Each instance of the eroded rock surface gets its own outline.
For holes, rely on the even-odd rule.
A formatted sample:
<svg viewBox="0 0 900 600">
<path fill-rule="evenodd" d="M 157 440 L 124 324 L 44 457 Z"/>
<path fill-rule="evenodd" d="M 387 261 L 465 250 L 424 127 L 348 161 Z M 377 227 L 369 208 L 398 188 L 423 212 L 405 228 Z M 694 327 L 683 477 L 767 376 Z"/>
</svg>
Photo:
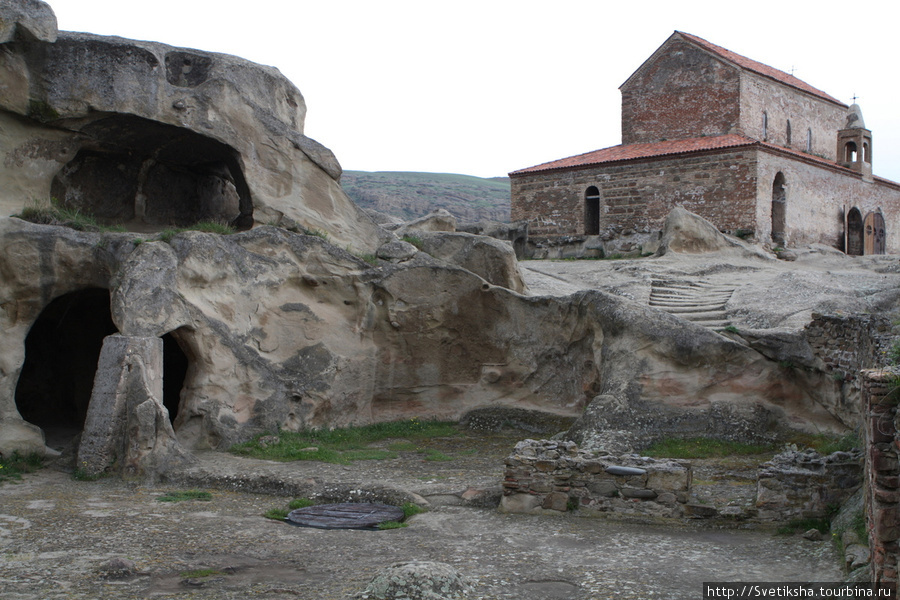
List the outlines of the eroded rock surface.
<svg viewBox="0 0 900 600">
<path fill-rule="evenodd" d="M 66 32 L 51 36 L 49 7 L 39 2 L 17 0 L 3 10 L 24 14 L 5 28 L 37 33 L 23 36 L 0 31 L 0 89 L 0 138 L 4 156 L 0 163 L 0 215 L 16 214 L 28 201 L 56 198 L 63 206 L 95 215 L 101 222 L 126 224 L 133 230 L 156 230 L 208 220 L 230 222 L 243 229 L 255 223 L 278 223 L 284 226 L 327 231 L 334 241 L 370 253 L 385 236 L 372 220 L 351 202 L 339 185 L 341 166 L 329 150 L 303 134 L 306 106 L 301 92 L 275 69 L 231 56 L 113 37 Z M 42 5 L 41 11 L 26 10 L 33 5 Z"/>
</svg>

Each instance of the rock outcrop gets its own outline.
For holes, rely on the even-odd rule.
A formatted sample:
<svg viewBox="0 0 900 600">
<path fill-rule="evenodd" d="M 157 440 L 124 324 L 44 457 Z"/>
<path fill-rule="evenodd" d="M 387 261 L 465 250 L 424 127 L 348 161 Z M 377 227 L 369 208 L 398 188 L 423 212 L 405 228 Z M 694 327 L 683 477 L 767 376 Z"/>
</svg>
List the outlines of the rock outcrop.
<svg viewBox="0 0 900 600">
<path fill-rule="evenodd" d="M 208 220 L 230 222 L 243 229 L 262 222 L 327 232 L 336 243 L 371 253 L 385 237 L 372 220 L 350 201 L 339 185 L 341 167 L 331 151 L 303 134 L 306 106 L 301 92 L 275 69 L 231 56 L 113 37 L 61 32 L 55 40 L 55 19 L 45 3 L 19 0 L 4 8 L 3 51 L 0 55 L 0 139 L 4 154 L 0 167 L 0 215 L 15 214 L 30 200 L 55 198 L 65 207 L 92 214 L 105 223 L 123 223 L 133 230 L 156 230 Z"/>
<path fill-rule="evenodd" d="M 677 205 L 669 214 L 664 224 L 663 232 L 656 255 L 663 256 L 670 252 L 695 254 L 708 252 L 733 253 L 742 256 L 753 256 L 765 259 L 773 258 L 764 252 L 736 238 L 726 236 L 717 230 L 713 224 L 699 216 L 692 213 Z"/>
</svg>

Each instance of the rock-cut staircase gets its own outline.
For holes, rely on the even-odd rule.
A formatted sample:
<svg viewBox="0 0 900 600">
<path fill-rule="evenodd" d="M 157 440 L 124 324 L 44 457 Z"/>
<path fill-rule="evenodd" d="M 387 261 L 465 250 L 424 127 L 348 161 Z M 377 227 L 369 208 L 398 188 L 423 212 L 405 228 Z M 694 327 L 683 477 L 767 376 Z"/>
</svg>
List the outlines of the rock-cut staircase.
<svg viewBox="0 0 900 600">
<path fill-rule="evenodd" d="M 736 288 L 697 281 L 688 282 L 667 280 L 652 280 L 649 305 L 660 309 L 679 317 L 714 330 L 723 330 L 730 324 L 725 307 Z"/>
</svg>

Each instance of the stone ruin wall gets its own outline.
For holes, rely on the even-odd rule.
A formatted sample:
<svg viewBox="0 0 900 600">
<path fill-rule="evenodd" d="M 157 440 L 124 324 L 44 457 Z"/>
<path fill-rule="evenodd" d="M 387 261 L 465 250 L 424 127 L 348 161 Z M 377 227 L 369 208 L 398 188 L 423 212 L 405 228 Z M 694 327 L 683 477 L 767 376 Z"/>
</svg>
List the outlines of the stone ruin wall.
<svg viewBox="0 0 900 600">
<path fill-rule="evenodd" d="M 669 517 L 690 516 L 689 498 L 691 494 L 692 470 L 690 462 L 677 460 L 657 460 L 645 457 L 631 456 L 616 457 L 580 450 L 574 442 L 524 440 L 518 443 L 513 452 L 507 459 L 501 510 L 519 513 L 565 512 L 572 509 L 598 513 L 609 512 Z M 616 474 L 616 468 L 626 467 L 626 474 Z"/>
<path fill-rule="evenodd" d="M 900 443 L 900 420 L 897 413 L 900 396 L 895 383 L 897 374 L 884 370 L 870 370 L 861 372 L 862 390 L 865 413 L 866 461 L 865 483 L 866 487 L 865 506 L 869 543 L 871 554 L 872 582 L 896 590 L 898 578 L 898 554 L 900 550 L 900 459 L 897 454 Z"/>
<path fill-rule="evenodd" d="M 813 312 L 811 322 L 805 327 L 805 336 L 815 355 L 824 363 L 826 372 L 831 374 L 836 383 L 843 387 L 838 406 L 831 407 L 831 411 L 849 427 L 858 429 L 862 424 L 861 380 L 857 375 L 861 370 L 884 366 L 892 343 L 890 320 L 885 316 L 864 314 L 844 315 L 825 315 Z"/>
<path fill-rule="evenodd" d="M 836 452 L 824 457 L 812 449 L 804 452 L 787 451 L 760 465 L 757 477 L 756 510 L 758 519 L 763 521 L 782 522 L 804 519 L 827 518 L 835 507 L 840 506 L 858 490 L 862 482 L 861 471 L 861 456 L 859 452 Z"/>
</svg>

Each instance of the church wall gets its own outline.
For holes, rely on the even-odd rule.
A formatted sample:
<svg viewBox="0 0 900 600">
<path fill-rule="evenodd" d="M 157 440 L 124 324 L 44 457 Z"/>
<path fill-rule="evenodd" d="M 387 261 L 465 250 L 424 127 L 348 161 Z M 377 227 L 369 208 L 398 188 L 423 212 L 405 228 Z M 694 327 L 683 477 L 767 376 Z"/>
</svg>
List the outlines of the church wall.
<svg viewBox="0 0 900 600">
<path fill-rule="evenodd" d="M 552 171 L 512 177 L 512 220 L 529 220 L 529 235 L 579 235 L 585 232 L 584 196 L 588 187 L 595 186 L 600 190 L 600 236 L 606 239 L 633 233 L 649 233 L 661 230 L 664 220 L 673 207 L 680 206 L 713 222 L 722 230 L 732 232 L 743 229 L 753 229 L 756 209 L 756 153 L 752 150 L 740 150 L 617 163 L 568 171 Z"/>
<path fill-rule="evenodd" d="M 684 41 L 674 40 L 666 48 L 666 52 L 644 65 L 622 88 L 622 144 L 628 144 L 736 133 L 740 114 L 740 75 L 736 68 Z"/>
<path fill-rule="evenodd" d="M 886 223 L 887 253 L 900 253 L 900 190 L 900 185 L 881 182 L 867 183 L 860 176 L 836 169 L 825 168 L 775 153 L 761 151 L 758 166 L 759 187 L 757 197 L 757 239 L 762 242 L 771 241 L 771 227 L 772 185 L 778 172 L 783 173 L 787 184 L 786 207 L 786 246 L 794 247 L 815 243 L 822 243 L 843 250 L 843 213 L 855 205 L 864 217 L 870 212 L 882 212 Z"/>
<path fill-rule="evenodd" d="M 751 72 L 744 72 L 741 78 L 740 123 L 742 134 L 752 138 L 807 153 L 807 136 L 811 129 L 812 145 L 809 153 L 831 160 L 836 160 L 836 132 L 844 126 L 847 108 L 815 97 Z M 787 139 L 787 124 L 789 120 L 791 125 L 791 144 Z M 763 113 L 767 113 L 767 127 L 763 127 Z"/>
</svg>

